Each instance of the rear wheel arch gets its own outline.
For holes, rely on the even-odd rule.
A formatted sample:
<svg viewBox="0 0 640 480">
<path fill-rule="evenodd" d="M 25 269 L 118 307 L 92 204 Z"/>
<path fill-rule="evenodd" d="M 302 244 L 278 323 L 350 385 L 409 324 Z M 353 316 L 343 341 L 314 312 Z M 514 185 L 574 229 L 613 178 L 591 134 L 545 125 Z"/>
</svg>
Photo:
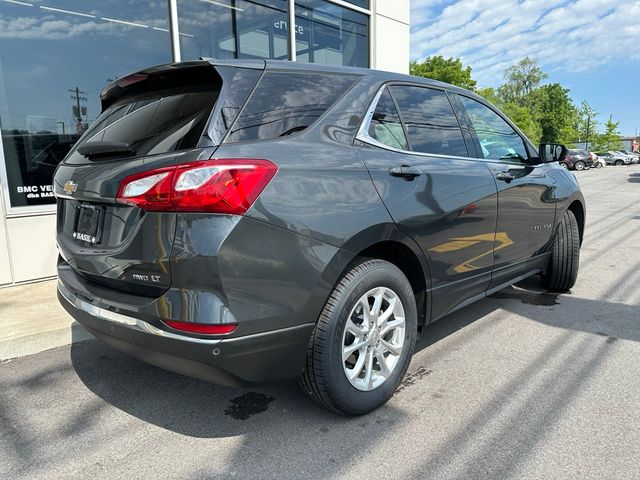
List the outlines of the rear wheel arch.
<svg viewBox="0 0 640 480">
<path fill-rule="evenodd" d="M 569 205 L 568 210 L 572 212 L 576 219 L 578 226 L 580 241 L 581 245 L 584 237 L 585 216 L 585 212 L 584 207 L 580 201 L 576 200 Z"/>
<path fill-rule="evenodd" d="M 392 223 L 391 230 L 388 225 L 376 241 L 364 243 L 357 237 L 350 240 L 347 244 L 349 251 L 354 253 L 349 264 L 344 266 L 341 276 L 350 268 L 351 263 L 359 259 L 366 258 L 385 260 L 399 268 L 408 279 L 414 291 L 418 313 L 418 323 L 419 327 L 429 323 L 430 317 L 428 290 L 430 289 L 431 281 L 428 259 L 416 243 L 409 237 L 405 235 Z M 370 238 L 371 231 L 366 236 Z"/>
</svg>

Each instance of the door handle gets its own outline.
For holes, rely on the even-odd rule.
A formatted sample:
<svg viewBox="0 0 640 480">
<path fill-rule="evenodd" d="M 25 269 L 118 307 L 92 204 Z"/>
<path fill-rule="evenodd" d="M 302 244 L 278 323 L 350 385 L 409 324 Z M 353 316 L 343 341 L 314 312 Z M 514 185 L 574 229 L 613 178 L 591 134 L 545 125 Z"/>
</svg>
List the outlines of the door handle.
<svg viewBox="0 0 640 480">
<path fill-rule="evenodd" d="M 402 165 L 398 167 L 393 167 L 389 169 L 390 176 L 400 177 L 408 180 L 412 180 L 416 177 L 421 175 L 421 171 L 418 168 L 407 165 Z"/>
<path fill-rule="evenodd" d="M 504 181 L 508 183 L 516 178 L 510 173 L 508 172 L 500 172 L 496 174 L 496 179 Z"/>
</svg>

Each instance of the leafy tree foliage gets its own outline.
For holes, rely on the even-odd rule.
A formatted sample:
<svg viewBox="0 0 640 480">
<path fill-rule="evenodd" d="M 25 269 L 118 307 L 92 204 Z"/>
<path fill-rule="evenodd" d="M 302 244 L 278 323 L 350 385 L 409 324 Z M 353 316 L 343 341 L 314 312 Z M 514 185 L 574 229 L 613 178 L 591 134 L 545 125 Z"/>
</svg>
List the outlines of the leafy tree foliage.
<svg viewBox="0 0 640 480">
<path fill-rule="evenodd" d="M 446 59 L 442 56 L 427 57 L 422 63 L 410 62 L 410 74 L 413 75 L 441 81 L 462 87 L 470 90 L 474 90 L 476 86 L 476 81 L 471 78 L 471 66 L 464 67 L 459 58 L 450 58 Z"/>
<path fill-rule="evenodd" d="M 556 142 L 565 143 L 570 143 L 576 138 L 577 132 L 575 128 L 575 119 L 577 115 L 577 110 L 568 94 L 569 90 L 556 83 L 541 86 L 529 93 L 532 99 L 531 108 L 535 122 L 539 125 L 541 132 L 540 141 L 550 143 Z"/>
<path fill-rule="evenodd" d="M 597 133 L 598 124 L 597 117 L 599 114 L 585 99 L 581 105 L 577 112 L 576 123 L 575 127 L 577 131 L 577 136 L 575 137 L 580 142 L 585 142 L 591 144 Z"/>
<path fill-rule="evenodd" d="M 525 57 L 516 64 L 509 67 L 505 70 L 504 76 L 505 82 L 498 90 L 499 96 L 506 102 L 511 102 L 523 105 L 530 106 L 532 100 L 531 95 L 540 85 L 542 81 L 549 77 L 546 73 L 542 71 L 535 60 L 529 57 Z"/>
<path fill-rule="evenodd" d="M 620 133 L 618 129 L 620 122 L 614 122 L 612 116 L 610 115 L 609 119 L 604 125 L 605 129 L 604 133 L 595 135 L 593 142 L 593 149 L 597 151 L 619 150 L 622 146 L 622 141 Z"/>
</svg>

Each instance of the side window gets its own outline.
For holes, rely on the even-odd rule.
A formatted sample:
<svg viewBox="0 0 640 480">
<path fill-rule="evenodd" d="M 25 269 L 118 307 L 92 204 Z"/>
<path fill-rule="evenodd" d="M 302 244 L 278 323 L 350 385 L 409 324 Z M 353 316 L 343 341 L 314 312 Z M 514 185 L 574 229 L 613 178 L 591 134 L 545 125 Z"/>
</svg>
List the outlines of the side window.
<svg viewBox="0 0 640 480">
<path fill-rule="evenodd" d="M 408 139 L 414 151 L 434 154 L 458 156 L 468 156 L 462 132 L 452 107 L 444 91 L 414 86 L 391 86 L 391 93 L 396 100 L 407 131 Z"/>
<path fill-rule="evenodd" d="M 477 101 L 463 96 L 459 96 L 460 101 L 466 110 L 471 121 L 480 144 L 484 158 L 488 159 L 503 160 L 511 160 L 522 161 L 528 159 L 528 154 L 523 140 L 517 132 L 503 119 L 491 109 Z"/>
<path fill-rule="evenodd" d="M 396 107 L 386 87 L 379 99 L 370 124 L 368 134 L 370 137 L 384 144 L 397 149 L 408 150 L 407 142 L 404 130 Z"/>
<path fill-rule="evenodd" d="M 348 90 L 358 77 L 351 75 L 312 73 L 295 74 L 291 73 L 268 72 L 264 76 L 242 112 L 226 141 L 233 142 L 270 139 L 289 135 L 305 130 L 321 116 Z"/>
</svg>

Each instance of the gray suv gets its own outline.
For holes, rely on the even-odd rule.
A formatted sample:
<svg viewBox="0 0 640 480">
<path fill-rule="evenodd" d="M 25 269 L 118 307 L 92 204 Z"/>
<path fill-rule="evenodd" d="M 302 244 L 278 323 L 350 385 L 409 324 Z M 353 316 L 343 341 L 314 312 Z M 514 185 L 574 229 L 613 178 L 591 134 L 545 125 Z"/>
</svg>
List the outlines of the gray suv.
<svg viewBox="0 0 640 480">
<path fill-rule="evenodd" d="M 390 398 L 407 370 L 418 334 L 431 322 L 524 278 L 539 274 L 544 285 L 555 291 L 568 291 L 576 280 L 585 214 L 585 202 L 574 177 L 556 164 L 567 152 L 562 145 L 542 145 L 539 150 L 498 110 L 473 93 L 435 81 L 370 70 L 270 61 L 203 61 L 158 66 L 129 75 L 110 84 L 101 92 L 102 112 L 57 168 L 53 184 L 57 198 L 58 292 L 63 307 L 95 336 L 116 348 L 162 368 L 225 385 L 244 385 L 300 376 L 304 391 L 335 412 L 353 415 L 369 412 Z"/>
</svg>

